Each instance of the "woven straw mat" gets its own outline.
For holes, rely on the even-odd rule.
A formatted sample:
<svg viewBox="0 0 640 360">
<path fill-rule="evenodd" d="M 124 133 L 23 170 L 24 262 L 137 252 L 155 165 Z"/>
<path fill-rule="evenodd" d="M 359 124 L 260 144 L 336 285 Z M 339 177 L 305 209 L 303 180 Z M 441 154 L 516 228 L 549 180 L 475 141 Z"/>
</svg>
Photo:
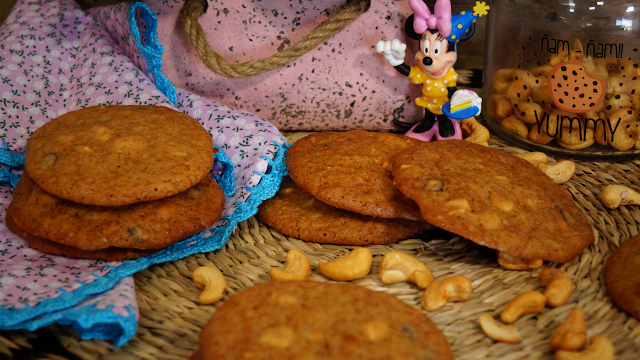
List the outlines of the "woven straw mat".
<svg viewBox="0 0 640 360">
<path fill-rule="evenodd" d="M 420 239 L 408 239 L 392 245 L 369 247 L 374 256 L 372 271 L 368 276 L 352 283 L 378 291 L 386 292 L 419 309 L 422 291 L 410 283 L 383 285 L 377 276 L 381 256 L 391 250 L 399 250 L 415 256 L 427 264 L 436 278 L 449 275 L 464 275 L 472 281 L 473 293 L 469 301 L 449 304 L 428 314 L 446 336 L 457 359 L 554 359 L 554 354 L 549 345 L 549 337 L 571 310 L 577 307 L 584 311 L 588 326 L 588 337 L 603 333 L 614 343 L 617 359 L 640 359 L 640 323 L 612 303 L 604 286 L 603 273 L 605 261 L 611 252 L 640 230 L 640 208 L 635 205 L 609 210 L 600 202 L 601 189 L 607 184 L 623 184 L 640 192 L 640 159 L 624 163 L 576 161 L 576 174 L 566 185 L 577 204 L 587 215 L 596 236 L 596 242 L 568 264 L 545 263 L 545 267 L 560 267 L 566 270 L 576 287 L 566 305 L 555 308 L 546 307 L 541 313 L 526 315 L 514 323 L 524 339 L 518 344 L 497 343 L 484 335 L 478 324 L 478 315 L 488 313 L 498 319 L 504 304 L 520 292 L 531 290 L 542 291 L 538 279 L 539 269 L 532 271 L 511 271 L 498 266 L 494 252 L 445 231 L 432 231 Z M 352 247 L 310 243 L 282 235 L 253 217 L 239 225 L 223 248 L 213 252 L 194 255 L 178 261 L 156 265 L 135 275 L 140 314 L 139 328 L 136 335 L 129 343 L 118 349 L 108 342 L 99 340 L 80 340 L 70 328 L 60 325 L 53 325 L 35 332 L 19 331 L 0 331 L 0 358 L 93 359 L 186 359 L 196 350 L 201 329 L 220 305 L 229 297 L 255 284 L 270 281 L 268 274 L 271 267 L 284 267 L 287 251 L 294 248 L 304 252 L 309 259 L 313 270 L 310 280 L 328 282 L 317 270 L 318 261 L 333 259 L 345 255 Z M 227 279 L 227 292 L 222 301 L 212 305 L 202 305 L 197 301 L 200 291 L 192 284 L 192 270 L 202 265 L 216 265 Z M 525 152 L 493 137 L 489 145 L 512 153 Z M 290 142 L 301 134 L 289 134 Z"/>
</svg>

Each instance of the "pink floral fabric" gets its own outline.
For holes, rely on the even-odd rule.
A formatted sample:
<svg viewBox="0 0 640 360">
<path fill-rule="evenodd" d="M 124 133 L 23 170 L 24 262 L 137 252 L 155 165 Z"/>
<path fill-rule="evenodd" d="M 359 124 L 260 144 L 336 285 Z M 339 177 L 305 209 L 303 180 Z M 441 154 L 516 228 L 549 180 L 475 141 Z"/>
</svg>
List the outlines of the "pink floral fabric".
<svg viewBox="0 0 640 360">
<path fill-rule="evenodd" d="M 197 119 L 212 135 L 215 143 L 232 164 L 235 192 L 229 194 L 221 220 L 209 229 L 151 256 L 129 262 L 108 262 L 47 255 L 32 248 L 5 227 L 5 211 L 12 199 L 12 187 L 7 183 L 0 184 L 0 329 L 34 329 L 54 322 L 71 323 L 83 336 L 109 339 L 122 346 L 135 332 L 138 313 L 131 274 L 158 262 L 174 260 L 198 252 L 215 250 L 224 244 L 237 224 L 256 213 L 258 204 L 276 191 L 285 169 L 283 160 L 286 142 L 278 130 L 265 119 L 201 97 L 162 81 L 162 46 L 154 35 L 155 15 L 142 3 L 124 4 L 84 11 L 73 0 L 20 0 L 0 29 L 0 138 L 11 152 L 24 152 L 28 138 L 38 128 L 55 117 L 80 108 L 103 104 L 140 104 L 172 107 Z M 19 174 L 21 169 L 0 166 L 0 170 Z"/>
</svg>

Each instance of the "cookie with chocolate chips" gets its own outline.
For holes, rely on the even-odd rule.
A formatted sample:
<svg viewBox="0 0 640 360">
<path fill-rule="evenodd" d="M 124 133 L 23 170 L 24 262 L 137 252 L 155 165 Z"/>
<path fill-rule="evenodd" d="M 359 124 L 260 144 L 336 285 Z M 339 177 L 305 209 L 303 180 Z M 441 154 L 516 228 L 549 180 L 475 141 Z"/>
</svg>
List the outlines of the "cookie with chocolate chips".
<svg viewBox="0 0 640 360">
<path fill-rule="evenodd" d="M 50 121 L 33 133 L 28 140 L 24 166 L 36 183 L 46 191 L 61 198 L 88 205 L 121 206 L 143 201 L 155 200 L 177 194 L 195 185 L 207 175 L 213 165 L 213 145 L 211 135 L 195 120 L 187 115 L 163 106 L 95 106 L 70 112 Z"/>
<path fill-rule="evenodd" d="M 257 214 L 261 221 L 272 227 L 285 235 L 312 242 L 359 246 L 385 244 L 393 243 L 411 236 L 432 226 L 423 221 L 415 221 L 403 219 L 388 219 L 372 217 L 351 212 L 328 205 L 316 199 L 298 187 L 289 177 L 285 177 L 278 191 L 275 196 L 264 201 L 260 206 Z"/>
<path fill-rule="evenodd" d="M 317 199 L 329 205 L 364 215 L 385 218 L 402 218 L 412 220 L 421 220 L 419 209 L 414 202 L 402 194 L 392 183 L 391 170 L 391 159 L 399 152 L 422 142 L 402 135 L 355 130 L 344 132 L 325 132 L 309 135 L 297 141 L 288 149 L 286 160 L 290 176 L 297 185 Z"/>
<path fill-rule="evenodd" d="M 199 232 L 212 225 L 220 218 L 225 200 L 224 192 L 209 175 L 185 191 L 167 198 L 117 207 L 105 207 L 80 204 L 59 198 L 46 192 L 31 179 L 29 174 L 25 172 L 15 188 L 12 203 L 12 219 L 19 228 L 32 235 L 46 239 L 56 243 L 87 251 L 92 251 L 114 247 L 146 250 L 163 248 L 179 240 Z"/>
<path fill-rule="evenodd" d="M 53 255 L 110 261 L 122 261 L 135 259 L 152 254 L 156 250 L 144 250 L 111 247 L 103 249 L 90 251 L 78 249 L 73 247 L 59 244 L 37 236 L 33 235 L 18 227 L 12 219 L 12 206 L 8 207 L 5 219 L 8 229 L 27 242 L 30 247 L 37 249 L 45 253 Z"/>
<path fill-rule="evenodd" d="M 393 183 L 408 197 L 416 201 L 425 220 L 436 226 L 464 237 L 478 244 L 509 254 L 532 260 L 540 259 L 558 262 L 569 262 L 594 241 L 593 231 L 582 211 L 577 207 L 567 189 L 557 184 L 531 163 L 502 151 L 459 140 L 450 140 L 427 143 L 402 151 L 393 160 Z"/>
<path fill-rule="evenodd" d="M 453 354 L 445 337 L 427 315 L 389 294 L 346 283 L 292 282 L 269 282 L 255 285 L 229 298 L 213 315 L 203 329 L 197 352 L 192 356 L 191 360 L 218 359 L 289 359 L 422 359 L 445 360 L 453 359 Z"/>
<path fill-rule="evenodd" d="M 636 235 L 628 239 L 617 249 L 613 252 L 607 260 L 605 268 L 605 284 L 611 298 L 614 303 L 637 319 L 640 319 L 640 235 Z"/>
</svg>

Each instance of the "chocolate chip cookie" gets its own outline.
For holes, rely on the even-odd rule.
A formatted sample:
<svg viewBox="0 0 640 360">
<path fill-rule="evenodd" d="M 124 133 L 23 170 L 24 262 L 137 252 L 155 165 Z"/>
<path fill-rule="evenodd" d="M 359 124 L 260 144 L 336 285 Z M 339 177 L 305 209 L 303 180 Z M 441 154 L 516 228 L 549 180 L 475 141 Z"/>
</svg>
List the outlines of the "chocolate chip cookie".
<svg viewBox="0 0 640 360">
<path fill-rule="evenodd" d="M 637 235 L 627 240 L 617 249 L 611 254 L 606 263 L 605 270 L 605 284 L 611 298 L 618 306 L 632 315 L 635 319 L 640 319 L 640 235 Z"/>
<path fill-rule="evenodd" d="M 135 259 L 152 254 L 156 250 L 143 250 L 111 247 L 103 249 L 90 251 L 82 250 L 69 246 L 59 244 L 37 236 L 33 235 L 18 227 L 12 219 L 11 214 L 12 208 L 10 205 L 5 216 L 7 228 L 27 242 L 30 247 L 37 249 L 47 254 L 81 258 L 88 259 L 95 259 L 109 261 L 122 261 Z"/>
<path fill-rule="evenodd" d="M 141 249 L 145 250 L 163 248 L 179 240 L 199 232 L 212 225 L 220 218 L 225 200 L 224 193 L 217 183 L 209 176 L 185 191 L 167 198 L 117 207 L 105 207 L 80 204 L 59 198 L 46 192 L 31 179 L 29 173 L 25 172 L 15 188 L 12 203 L 12 219 L 18 227 L 33 235 L 64 245 L 88 251 L 93 251 L 112 247 Z"/>
<path fill-rule="evenodd" d="M 433 322 L 423 313 L 391 295 L 374 291 L 352 284 L 334 284 L 314 282 L 272 282 L 255 285 L 228 299 L 214 314 L 202 331 L 199 349 L 192 359 L 196 360 L 213 359 L 336 359 L 430 359 L 437 360 L 454 359 L 447 340 Z"/>
<path fill-rule="evenodd" d="M 329 205 L 365 215 L 386 218 L 402 218 L 412 220 L 421 220 L 419 208 L 393 185 L 391 174 L 391 159 L 399 152 L 422 142 L 402 135 L 355 130 L 346 132 L 325 132 L 313 134 L 300 139 L 288 149 L 286 158 L 289 174 L 296 184 L 315 198 Z"/>
<path fill-rule="evenodd" d="M 25 167 L 36 183 L 46 191 L 61 198 L 88 205 L 120 206 L 143 201 L 155 200 L 177 194 L 195 185 L 207 175 L 213 165 L 213 145 L 211 135 L 195 120 L 187 115 L 163 106 L 95 106 L 70 112 L 50 121 L 35 131 L 28 140 L 25 161 Z"/>
<path fill-rule="evenodd" d="M 416 201 L 425 220 L 436 226 L 464 237 L 478 244 L 509 254 L 529 259 L 540 259 L 558 262 L 568 262 L 594 241 L 593 231 L 585 215 L 575 204 L 567 189 L 557 184 L 531 163 L 502 151 L 459 140 L 449 140 L 422 144 L 403 151 L 393 159 L 393 177 L 395 185 L 408 197 Z"/>
<path fill-rule="evenodd" d="M 260 206 L 257 214 L 261 221 L 286 235 L 312 242 L 363 246 L 363 245 L 386 244 L 393 243 L 406 238 L 431 227 L 426 222 L 401 219 L 388 219 L 372 217 L 351 212 L 328 205 L 316 199 L 298 187 L 289 177 L 285 177 L 278 191 L 275 196 L 264 201 Z"/>
</svg>

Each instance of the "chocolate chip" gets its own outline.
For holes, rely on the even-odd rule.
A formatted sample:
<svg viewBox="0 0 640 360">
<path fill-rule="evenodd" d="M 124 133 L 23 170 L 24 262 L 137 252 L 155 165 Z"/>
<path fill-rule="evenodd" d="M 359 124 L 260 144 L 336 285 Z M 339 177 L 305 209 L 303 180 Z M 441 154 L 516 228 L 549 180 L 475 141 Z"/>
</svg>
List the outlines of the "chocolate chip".
<svg viewBox="0 0 640 360">
<path fill-rule="evenodd" d="M 407 326 L 403 326 L 401 329 L 401 332 L 411 340 L 415 339 L 416 335 L 415 336 L 415 332 L 412 327 Z"/>
<path fill-rule="evenodd" d="M 43 156 L 41 160 L 42 160 L 42 165 L 45 167 L 52 167 L 57 161 L 57 155 L 53 153 L 48 153 Z"/>
<path fill-rule="evenodd" d="M 432 192 L 439 192 L 443 190 L 445 186 L 444 181 L 440 179 L 434 178 L 430 178 L 425 181 L 424 186 L 425 189 Z"/>
<path fill-rule="evenodd" d="M 139 243 L 143 241 L 142 231 L 139 228 L 135 227 L 128 227 L 127 230 L 129 237 L 130 240 L 135 243 Z"/>
<path fill-rule="evenodd" d="M 575 220 L 567 211 L 560 207 L 556 205 L 555 208 L 558 209 L 565 222 L 569 225 L 571 225 L 575 224 Z"/>
</svg>

